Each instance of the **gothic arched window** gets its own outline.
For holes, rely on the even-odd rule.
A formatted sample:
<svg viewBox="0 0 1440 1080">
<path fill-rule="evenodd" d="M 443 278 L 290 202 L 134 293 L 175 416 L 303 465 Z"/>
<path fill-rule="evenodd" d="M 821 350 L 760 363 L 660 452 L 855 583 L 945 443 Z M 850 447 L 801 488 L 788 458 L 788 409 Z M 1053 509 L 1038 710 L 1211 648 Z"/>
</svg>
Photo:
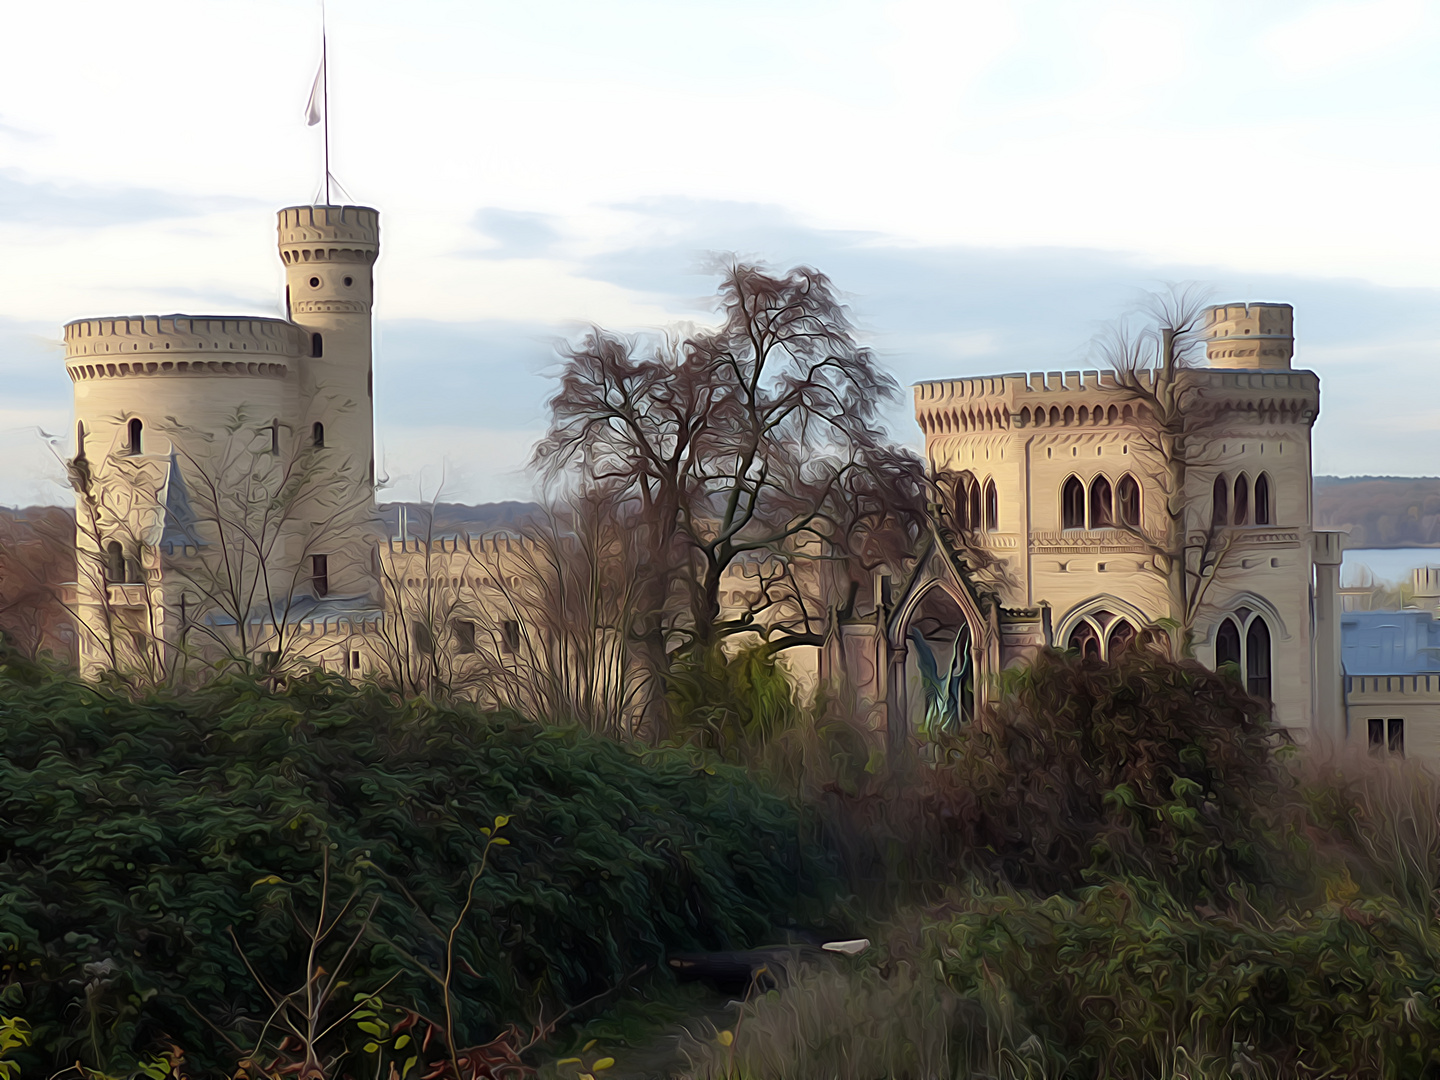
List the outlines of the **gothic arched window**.
<svg viewBox="0 0 1440 1080">
<path fill-rule="evenodd" d="M 1233 518 L 1233 523 L 1237 525 L 1243 525 L 1248 523 L 1249 513 L 1249 482 L 1246 475 L 1242 474 L 1235 480 Z"/>
<path fill-rule="evenodd" d="M 1121 478 L 1117 486 L 1117 508 L 1119 521 L 1124 525 L 1137 529 L 1140 524 L 1140 488 L 1137 481 L 1128 474 Z"/>
<path fill-rule="evenodd" d="M 1102 475 L 1094 478 L 1091 483 L 1089 500 L 1090 510 L 1090 528 L 1095 529 L 1113 525 L 1113 507 L 1112 488 L 1107 478 Z"/>
<path fill-rule="evenodd" d="M 1229 523 L 1228 500 L 1229 489 L 1225 474 L 1220 474 L 1215 479 L 1212 492 L 1212 527 L 1217 528 Z"/>
<path fill-rule="evenodd" d="M 1133 642 L 1136 636 L 1135 628 L 1128 620 L 1121 618 L 1116 621 L 1109 631 L 1107 641 L 1107 659 L 1113 661 Z"/>
<path fill-rule="evenodd" d="M 1241 644 L 1239 631 L 1234 621 L 1227 617 L 1221 623 L 1216 633 L 1215 644 L 1215 666 L 1218 671 L 1222 665 L 1229 664 L 1235 665 L 1237 672 L 1241 663 Z"/>
<path fill-rule="evenodd" d="M 971 526 L 968 511 L 968 490 L 966 480 L 962 478 L 956 481 L 954 490 L 955 522 L 957 527 L 961 530 L 968 530 Z"/>
<path fill-rule="evenodd" d="M 978 482 L 971 480 L 968 491 L 968 515 L 971 529 L 980 530 L 983 525 L 981 497 L 981 489 Z"/>
<path fill-rule="evenodd" d="M 1067 645 L 1069 649 L 1079 653 L 1082 658 L 1099 660 L 1101 656 L 1101 638 L 1089 621 L 1081 620 L 1071 633 Z"/>
<path fill-rule="evenodd" d="M 1255 479 L 1254 490 L 1254 521 L 1256 525 L 1271 525 L 1273 515 L 1271 497 L 1270 481 L 1267 474 L 1262 473 Z"/>
<path fill-rule="evenodd" d="M 986 482 L 984 494 L 984 515 L 985 529 L 992 531 L 998 529 L 998 494 L 993 479 Z"/>
<path fill-rule="evenodd" d="M 1085 487 L 1077 477 L 1071 476 L 1064 483 L 1062 490 L 1062 524 L 1064 529 L 1083 529 L 1085 525 Z"/>
<path fill-rule="evenodd" d="M 1246 634 L 1245 657 L 1246 687 L 1250 694 L 1263 700 L 1271 700 L 1271 690 L 1272 686 L 1271 639 L 1268 626 L 1263 618 L 1257 615 L 1252 621 Z"/>
</svg>

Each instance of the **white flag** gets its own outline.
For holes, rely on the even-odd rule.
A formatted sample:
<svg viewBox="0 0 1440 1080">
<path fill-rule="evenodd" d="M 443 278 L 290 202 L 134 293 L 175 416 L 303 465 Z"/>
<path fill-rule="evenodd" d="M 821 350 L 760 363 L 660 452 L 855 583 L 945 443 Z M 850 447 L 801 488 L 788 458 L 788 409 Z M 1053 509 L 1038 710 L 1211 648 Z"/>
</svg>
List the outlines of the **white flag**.
<svg viewBox="0 0 1440 1080">
<path fill-rule="evenodd" d="M 307 126 L 313 126 L 320 123 L 323 115 L 324 97 L 325 61 L 322 53 L 322 59 L 313 84 L 306 111 L 307 121 Z"/>
</svg>

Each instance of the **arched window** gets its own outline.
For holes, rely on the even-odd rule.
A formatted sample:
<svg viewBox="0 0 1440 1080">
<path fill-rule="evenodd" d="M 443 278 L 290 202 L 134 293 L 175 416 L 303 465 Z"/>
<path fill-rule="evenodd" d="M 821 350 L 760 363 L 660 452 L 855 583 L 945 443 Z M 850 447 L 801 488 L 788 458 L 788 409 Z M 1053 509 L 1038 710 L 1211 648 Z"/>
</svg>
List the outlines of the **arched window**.
<svg viewBox="0 0 1440 1080">
<path fill-rule="evenodd" d="M 105 577 L 108 582 L 124 582 L 126 574 L 126 565 L 122 546 L 119 541 L 112 540 L 106 544 L 106 558 Z"/>
<path fill-rule="evenodd" d="M 1272 523 L 1272 512 L 1270 482 L 1267 474 L 1262 473 L 1255 479 L 1254 492 L 1254 521 L 1256 525 L 1268 525 Z"/>
<path fill-rule="evenodd" d="M 280 451 L 279 440 L 279 421 L 277 416 L 269 427 L 271 439 L 270 453 L 274 455 L 278 455 Z"/>
<path fill-rule="evenodd" d="M 76 458 L 83 458 L 85 455 L 85 432 L 83 422 L 77 422 L 76 427 Z"/>
<path fill-rule="evenodd" d="M 963 478 L 956 481 L 954 494 L 956 526 L 961 530 L 968 530 L 971 526 L 968 511 L 967 482 Z"/>
<path fill-rule="evenodd" d="M 993 480 L 989 480 L 986 484 L 984 494 L 984 501 L 985 529 L 992 531 L 998 529 L 998 499 L 997 490 Z"/>
<path fill-rule="evenodd" d="M 315 331 L 311 336 L 311 356 L 315 358 L 319 358 L 323 356 L 323 339 L 321 333 Z"/>
<path fill-rule="evenodd" d="M 1227 524 L 1229 520 L 1228 505 L 1228 483 L 1224 475 L 1220 474 L 1215 478 L 1212 494 L 1212 527 L 1217 528 Z"/>
<path fill-rule="evenodd" d="M 972 480 L 969 485 L 968 492 L 968 515 L 971 529 L 980 530 L 983 525 L 981 497 L 981 488 L 977 481 Z"/>
<path fill-rule="evenodd" d="M 313 424 L 312 431 L 312 443 L 315 448 L 323 448 L 325 444 L 325 435 L 323 423 L 317 421 Z"/>
<path fill-rule="evenodd" d="M 1113 509 L 1112 488 L 1107 478 L 1102 475 L 1094 477 L 1090 486 L 1090 528 L 1095 529 L 1113 526 Z"/>
<path fill-rule="evenodd" d="M 1075 417 L 1075 411 L 1073 407 L 1067 405 L 1064 410 L 1063 415 L 1063 423 L 1068 426 L 1074 423 Z"/>
<path fill-rule="evenodd" d="M 1062 524 L 1064 529 L 1083 529 L 1085 525 L 1085 487 L 1077 477 L 1071 476 L 1065 482 L 1062 489 Z"/>
<path fill-rule="evenodd" d="M 1223 665 L 1230 664 L 1235 666 L 1235 673 L 1238 677 L 1241 661 L 1241 644 L 1239 631 L 1234 621 L 1227 617 L 1221 623 L 1216 633 L 1215 644 L 1215 666 L 1218 671 Z"/>
<path fill-rule="evenodd" d="M 139 455 L 142 451 L 143 424 L 139 418 L 132 418 L 127 424 L 127 452 L 133 455 Z"/>
<path fill-rule="evenodd" d="M 1128 620 L 1121 618 L 1109 629 L 1107 641 L 1107 659 L 1114 660 L 1133 642 L 1136 636 L 1135 628 Z"/>
<path fill-rule="evenodd" d="M 1117 486 L 1117 504 L 1118 518 L 1122 524 L 1137 529 L 1140 524 L 1140 488 L 1137 481 L 1128 474 L 1121 478 Z"/>
<path fill-rule="evenodd" d="M 1099 660 L 1101 656 L 1101 638 L 1095 629 L 1088 621 L 1082 620 L 1071 633 L 1066 647 L 1080 654 L 1082 658 Z"/>
<path fill-rule="evenodd" d="M 1252 621 L 1246 634 L 1245 665 L 1247 691 L 1254 696 L 1266 701 L 1271 700 L 1271 640 L 1268 626 L 1263 618 L 1257 615 Z"/>
<path fill-rule="evenodd" d="M 1242 473 L 1235 481 L 1233 517 L 1233 523 L 1237 525 L 1243 525 L 1248 523 L 1249 511 L 1249 485 L 1248 478 Z"/>
</svg>

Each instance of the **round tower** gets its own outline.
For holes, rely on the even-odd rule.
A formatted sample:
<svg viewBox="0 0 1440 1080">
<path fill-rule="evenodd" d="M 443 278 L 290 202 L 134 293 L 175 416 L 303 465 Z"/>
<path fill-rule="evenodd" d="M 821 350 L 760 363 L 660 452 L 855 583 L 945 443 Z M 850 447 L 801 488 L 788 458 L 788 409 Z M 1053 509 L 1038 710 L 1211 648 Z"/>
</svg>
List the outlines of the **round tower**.
<svg viewBox="0 0 1440 1080">
<path fill-rule="evenodd" d="M 1208 309 L 1203 333 L 1208 363 L 1211 368 L 1259 370 L 1290 370 L 1293 353 L 1293 308 L 1288 304 L 1266 303 L 1234 303 L 1214 306 Z"/>
<path fill-rule="evenodd" d="M 303 331 L 309 354 L 301 359 L 299 435 L 321 450 L 331 465 L 365 487 L 367 512 L 373 517 L 374 467 L 372 337 L 373 267 L 379 251 L 378 212 L 366 206 L 304 206 L 287 207 L 278 213 L 279 252 L 285 268 L 287 315 Z M 376 587 L 368 551 L 358 547 L 350 553 L 329 553 L 329 590 L 338 594 L 374 593 Z"/>
</svg>

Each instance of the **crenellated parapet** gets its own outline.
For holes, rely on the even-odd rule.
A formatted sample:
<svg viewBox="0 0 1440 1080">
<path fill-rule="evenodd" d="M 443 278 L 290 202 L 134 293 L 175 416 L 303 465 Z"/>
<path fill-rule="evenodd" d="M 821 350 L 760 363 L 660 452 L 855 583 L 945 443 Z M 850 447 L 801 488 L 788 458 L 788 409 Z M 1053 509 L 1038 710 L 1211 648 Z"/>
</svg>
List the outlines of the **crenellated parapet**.
<svg viewBox="0 0 1440 1080">
<path fill-rule="evenodd" d="M 377 259 L 379 248 L 378 212 L 369 207 L 347 206 L 296 206 L 280 210 L 278 217 L 279 248 L 282 260 L 287 266 L 308 263 L 348 263 L 369 265 Z"/>
<path fill-rule="evenodd" d="M 134 376 L 173 375 L 237 375 L 285 377 L 292 362 L 309 348 L 300 330 L 287 321 L 269 318 L 170 315 L 119 317 L 77 320 L 64 327 L 67 370 L 73 381 Z"/>
<path fill-rule="evenodd" d="M 1109 371 L 1086 371 L 1019 373 L 991 377 L 942 380 L 919 383 L 914 387 L 917 421 L 926 436 L 993 432 L 1027 428 L 1101 428 L 1132 423 L 1146 416 L 1146 406 Z M 1207 407 L 1271 422 L 1310 424 L 1318 412 L 1318 378 L 1310 371 L 1260 371 L 1189 367 L 1180 374 L 1182 393 L 1204 400 Z M 1154 372 L 1140 371 L 1141 386 L 1153 385 Z"/>
</svg>

